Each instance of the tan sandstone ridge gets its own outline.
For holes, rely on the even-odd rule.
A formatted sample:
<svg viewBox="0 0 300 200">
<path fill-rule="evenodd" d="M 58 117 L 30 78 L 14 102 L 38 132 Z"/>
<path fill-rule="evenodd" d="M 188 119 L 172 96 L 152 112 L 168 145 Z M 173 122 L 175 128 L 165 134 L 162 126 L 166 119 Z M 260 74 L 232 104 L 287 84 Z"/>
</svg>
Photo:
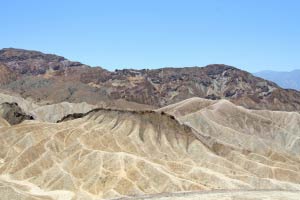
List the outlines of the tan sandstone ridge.
<svg viewBox="0 0 300 200">
<path fill-rule="evenodd" d="M 69 114 L 87 112 L 95 108 L 101 106 L 99 105 L 91 105 L 84 102 L 80 103 L 75 103 L 63 102 L 55 104 L 47 105 L 38 105 L 33 102 L 29 100 L 26 100 L 21 97 L 0 93 L 0 114 L 1 112 L 1 106 L 5 103 L 17 103 L 17 104 L 23 112 L 29 115 L 35 117 L 33 118 L 40 121 L 51 122 L 55 122 L 59 120 L 63 117 Z"/>
<path fill-rule="evenodd" d="M 2 105 L 6 103 L 16 103 L 19 108 L 26 114 L 33 117 L 36 120 L 46 122 L 56 122 L 64 117 L 64 116 L 75 113 L 85 113 L 91 110 L 99 107 L 106 108 L 113 108 L 127 110 L 145 110 L 153 109 L 153 106 L 142 105 L 134 102 L 129 102 L 125 100 L 119 99 L 121 100 L 113 100 L 109 102 L 99 102 L 96 104 L 89 104 L 85 102 L 78 103 L 62 102 L 54 104 L 49 105 L 45 103 L 41 104 L 37 104 L 33 102 L 33 101 L 29 99 L 25 99 L 15 94 L 8 94 L 0 93 L 0 117 L 2 113 L 1 110 Z"/>
<path fill-rule="evenodd" d="M 300 121 L 300 115 L 294 112 L 256 111 L 237 106 L 225 100 L 207 100 L 199 98 L 193 98 L 153 111 L 131 111 L 107 109 L 94 109 L 81 114 L 70 114 L 59 123 L 52 123 L 35 120 L 25 121 L 20 124 L 11 126 L 4 120 L 0 118 L 0 196 L 4 199 L 28 199 L 89 200 L 119 198 L 135 195 L 135 199 L 149 198 L 154 199 L 252 199 L 300 199 L 300 159 L 299 155 Z M 177 193 L 189 191 L 197 191 L 193 193 Z M 154 194 L 165 193 L 161 195 Z M 142 195 L 151 195 L 146 197 Z"/>
</svg>

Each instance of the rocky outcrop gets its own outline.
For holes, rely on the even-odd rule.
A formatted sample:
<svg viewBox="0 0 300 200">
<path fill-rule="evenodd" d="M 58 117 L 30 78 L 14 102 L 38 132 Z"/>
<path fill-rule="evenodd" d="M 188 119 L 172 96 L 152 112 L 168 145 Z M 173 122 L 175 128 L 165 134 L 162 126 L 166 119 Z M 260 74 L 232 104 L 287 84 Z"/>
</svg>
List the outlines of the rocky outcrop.
<svg viewBox="0 0 300 200">
<path fill-rule="evenodd" d="M 0 114 L 2 118 L 3 118 L 12 125 L 18 124 L 24 121 L 25 120 L 32 120 L 34 119 L 32 116 L 28 115 L 19 107 L 17 103 L 3 103 L 1 104 L 0 105 Z"/>
<path fill-rule="evenodd" d="M 51 54 L 46 54 L 36 51 L 27 51 L 20 49 L 9 48 L 0 50 L 0 63 L 5 63 L 9 69 L 13 71 L 19 75 L 36 75 L 45 74 L 49 71 L 55 71 L 59 72 L 67 68 L 78 67 L 83 67 L 86 66 L 78 62 L 72 62 L 60 56 L 55 55 Z"/>
</svg>

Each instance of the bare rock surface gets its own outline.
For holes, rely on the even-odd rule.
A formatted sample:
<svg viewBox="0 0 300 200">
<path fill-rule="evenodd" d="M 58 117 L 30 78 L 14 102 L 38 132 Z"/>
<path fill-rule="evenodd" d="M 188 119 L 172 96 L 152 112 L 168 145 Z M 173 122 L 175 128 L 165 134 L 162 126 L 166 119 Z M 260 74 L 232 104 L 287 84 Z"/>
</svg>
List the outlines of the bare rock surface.
<svg viewBox="0 0 300 200">
<path fill-rule="evenodd" d="M 51 104 L 63 102 L 79 103 L 84 102 L 95 105 L 101 102 L 109 103 L 113 101 L 123 100 L 129 102 L 134 102 L 140 105 L 158 107 L 166 106 L 193 97 L 198 97 L 215 100 L 220 99 L 226 99 L 236 104 L 252 109 L 263 109 L 287 111 L 300 111 L 300 92 L 295 90 L 289 90 L 283 89 L 274 83 L 254 76 L 247 72 L 231 66 L 220 64 L 214 64 L 203 67 L 195 67 L 148 69 L 139 70 L 129 69 L 118 70 L 111 72 L 100 67 L 92 67 L 76 62 L 70 61 L 63 57 L 51 54 L 45 54 L 41 52 L 10 48 L 0 50 L 0 88 L 4 90 L 11 91 L 19 94 L 25 99 L 30 98 L 39 103 L 43 102 L 47 102 Z"/>
<path fill-rule="evenodd" d="M 34 119 L 32 116 L 28 115 L 19 107 L 17 103 L 3 103 L 1 104 L 0 105 L 0 116 L 8 122 L 9 124 L 13 125 L 18 124 L 24 121 L 25 120 L 32 120 Z"/>
</svg>

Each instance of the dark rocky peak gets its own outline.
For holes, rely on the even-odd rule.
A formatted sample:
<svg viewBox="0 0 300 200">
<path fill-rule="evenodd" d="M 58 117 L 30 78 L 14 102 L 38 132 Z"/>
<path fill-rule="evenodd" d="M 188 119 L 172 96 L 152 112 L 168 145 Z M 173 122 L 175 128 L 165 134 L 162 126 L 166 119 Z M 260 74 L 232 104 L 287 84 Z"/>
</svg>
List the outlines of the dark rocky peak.
<svg viewBox="0 0 300 200">
<path fill-rule="evenodd" d="M 8 102 L 0 104 L 0 116 L 3 118 L 12 125 L 18 124 L 24 121 L 25 120 L 32 120 L 34 119 L 33 116 L 28 115 L 19 107 L 17 103 L 6 103 Z"/>
<path fill-rule="evenodd" d="M 41 52 L 37 51 L 26 50 L 13 48 L 5 48 L 0 50 L 0 61 L 6 62 L 11 61 L 23 61 L 29 59 L 42 59 L 49 62 L 60 62 L 66 60 L 64 57 L 55 55 L 53 54 L 45 54 Z"/>
<path fill-rule="evenodd" d="M 4 49 L 0 50 L 0 63 L 6 64 L 12 71 L 19 75 L 36 75 L 45 74 L 48 70 L 55 71 L 64 71 L 69 68 L 80 67 L 89 67 L 86 65 L 84 65 L 79 62 L 74 62 L 70 61 L 63 57 L 52 54 L 46 54 L 41 52 L 19 49 L 9 48 Z"/>
</svg>

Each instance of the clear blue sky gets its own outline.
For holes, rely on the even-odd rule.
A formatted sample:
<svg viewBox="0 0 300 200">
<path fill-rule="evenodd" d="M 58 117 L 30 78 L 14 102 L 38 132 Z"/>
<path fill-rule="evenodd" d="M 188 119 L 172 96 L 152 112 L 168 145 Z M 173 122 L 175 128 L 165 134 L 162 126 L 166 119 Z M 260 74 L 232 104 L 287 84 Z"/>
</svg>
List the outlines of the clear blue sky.
<svg viewBox="0 0 300 200">
<path fill-rule="evenodd" d="M 94 66 L 100 66 L 112 70 L 118 68 L 147 68 L 191 66 L 202 66 L 213 63 L 222 63 L 235 66 L 253 72 L 262 70 L 291 70 L 300 67 L 300 0 L 208 0 L 204 1 L 198 0 L 109 0 L 105 1 L 97 0 L 50 0 L 46 1 L 36 0 L 0 0 L 0 48 L 9 47 L 22 48 L 58 54 L 70 59 Z"/>
</svg>

